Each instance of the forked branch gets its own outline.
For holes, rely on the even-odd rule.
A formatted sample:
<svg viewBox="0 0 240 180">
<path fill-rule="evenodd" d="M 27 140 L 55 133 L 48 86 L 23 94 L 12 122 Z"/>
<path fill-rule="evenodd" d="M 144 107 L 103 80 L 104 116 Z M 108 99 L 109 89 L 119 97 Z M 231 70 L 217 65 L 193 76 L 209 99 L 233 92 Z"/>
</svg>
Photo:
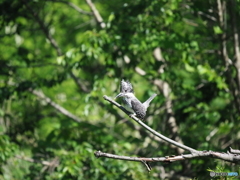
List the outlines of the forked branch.
<svg viewBox="0 0 240 180">
<path fill-rule="evenodd" d="M 122 106 L 104 94 L 103 98 L 114 105 L 120 109 L 128 115 L 139 124 L 151 133 L 156 136 L 165 141 L 182 149 L 190 152 L 190 154 L 173 155 L 169 156 L 161 157 L 152 157 L 148 158 L 142 157 L 133 157 L 123 156 L 97 151 L 94 153 L 96 157 L 103 157 L 121 160 L 123 160 L 141 162 L 145 165 L 148 171 L 152 170 L 151 169 L 149 162 L 166 162 L 168 163 L 183 160 L 196 158 L 203 157 L 207 157 L 224 160 L 225 161 L 233 163 L 240 164 L 240 151 L 230 148 L 230 152 L 226 153 L 220 152 L 215 152 L 210 150 L 208 151 L 199 151 L 192 148 L 179 143 L 157 132 L 148 126 L 142 121 L 140 120 L 135 116 L 130 113 Z"/>
</svg>

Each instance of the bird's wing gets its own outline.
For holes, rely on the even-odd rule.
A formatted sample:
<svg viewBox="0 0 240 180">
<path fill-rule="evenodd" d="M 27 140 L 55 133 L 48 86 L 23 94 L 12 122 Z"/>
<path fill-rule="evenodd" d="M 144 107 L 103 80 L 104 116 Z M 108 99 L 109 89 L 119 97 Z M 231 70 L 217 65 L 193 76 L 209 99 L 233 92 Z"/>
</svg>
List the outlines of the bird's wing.
<svg viewBox="0 0 240 180">
<path fill-rule="evenodd" d="M 133 99 L 131 102 L 132 108 L 138 118 L 143 119 L 144 119 L 144 118 L 146 114 L 146 109 L 141 102 L 137 99 Z"/>
</svg>

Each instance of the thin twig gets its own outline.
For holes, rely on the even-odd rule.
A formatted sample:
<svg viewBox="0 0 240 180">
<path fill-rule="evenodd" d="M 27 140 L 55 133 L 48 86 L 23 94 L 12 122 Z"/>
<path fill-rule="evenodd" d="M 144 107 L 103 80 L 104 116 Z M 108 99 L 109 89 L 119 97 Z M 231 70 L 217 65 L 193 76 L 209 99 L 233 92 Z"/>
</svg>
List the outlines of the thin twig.
<svg viewBox="0 0 240 180">
<path fill-rule="evenodd" d="M 156 136 L 165 141 L 166 141 L 171 144 L 183 149 L 192 153 L 197 153 L 198 151 L 194 149 L 179 143 L 157 132 L 148 126 L 140 120 L 135 116 L 129 113 L 126 109 L 116 102 L 107 96 L 105 95 L 104 94 L 103 98 L 111 103 L 122 110 L 124 112 L 129 115 L 130 115 L 130 117 L 143 127 Z"/>
<path fill-rule="evenodd" d="M 148 171 L 150 172 L 152 168 L 151 167 L 149 163 L 150 162 L 143 161 L 142 162 L 145 166 Z"/>
<path fill-rule="evenodd" d="M 59 2 L 64 3 L 76 10 L 78 12 L 82 14 L 89 15 L 93 15 L 93 13 L 89 12 L 86 11 L 80 8 L 74 4 L 70 2 L 62 0 L 48 0 L 46 1 Z"/>
</svg>

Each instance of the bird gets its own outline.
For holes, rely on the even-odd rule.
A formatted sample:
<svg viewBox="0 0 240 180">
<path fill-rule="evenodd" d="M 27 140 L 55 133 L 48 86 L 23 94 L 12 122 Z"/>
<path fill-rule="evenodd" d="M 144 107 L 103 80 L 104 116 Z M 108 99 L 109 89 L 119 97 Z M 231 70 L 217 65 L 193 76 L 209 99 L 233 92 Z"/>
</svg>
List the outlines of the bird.
<svg viewBox="0 0 240 180">
<path fill-rule="evenodd" d="M 141 120 L 144 120 L 144 118 L 146 115 L 147 108 L 149 107 L 150 103 L 157 95 L 158 94 L 154 94 L 150 97 L 143 103 L 142 103 L 138 100 L 134 94 L 133 86 L 132 85 L 129 81 L 124 81 L 126 80 L 122 79 L 120 85 L 120 92 L 115 98 L 115 99 L 121 97 L 123 98 L 123 105 L 127 111 L 128 111 L 137 117 Z"/>
</svg>

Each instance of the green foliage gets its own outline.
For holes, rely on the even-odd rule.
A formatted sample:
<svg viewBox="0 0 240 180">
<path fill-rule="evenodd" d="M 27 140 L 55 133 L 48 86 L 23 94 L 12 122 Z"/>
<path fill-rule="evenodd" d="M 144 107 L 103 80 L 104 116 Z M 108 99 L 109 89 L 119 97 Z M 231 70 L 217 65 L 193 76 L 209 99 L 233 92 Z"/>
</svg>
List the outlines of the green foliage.
<svg viewBox="0 0 240 180">
<path fill-rule="evenodd" d="M 120 111 L 104 100 L 103 95 L 114 97 L 119 92 L 119 83 L 122 78 L 130 80 L 135 88 L 135 94 L 143 102 L 154 92 L 158 94 L 149 108 L 147 114 L 147 124 L 163 134 L 173 139 L 176 135 L 169 126 L 169 114 L 166 99 L 170 98 L 174 117 L 178 128 L 178 135 L 186 145 L 198 150 L 226 151 L 228 146 L 239 150 L 239 97 L 238 70 L 234 65 L 236 56 L 233 39 L 232 11 L 238 20 L 240 5 L 238 0 L 234 10 L 231 4 L 225 0 L 226 8 L 224 23 L 226 28 L 219 23 L 218 7 L 215 1 L 156 0 L 116 1 L 97 0 L 93 2 L 107 27 L 101 28 L 86 2 L 74 0 L 68 1 L 33 1 L 1 0 L 0 5 L 1 13 L 0 18 L 0 106 L 0 178 L 8 180 L 13 179 L 107 179 L 157 179 L 166 173 L 192 178 L 209 179 L 209 174 L 205 168 L 214 169 L 222 166 L 222 162 L 209 159 L 196 159 L 182 163 L 177 162 L 172 164 L 152 163 L 153 169 L 149 174 L 140 163 L 101 158 L 97 159 L 94 155 L 96 150 L 121 155 L 143 157 L 169 156 L 178 153 L 172 147 L 154 140 Z M 168 84 L 171 90 L 167 98 L 164 90 L 154 82 L 161 80 Z M 78 123 L 64 113 L 60 107 L 82 120 Z M 224 171 L 229 172 L 239 171 L 233 165 L 225 164 Z M 223 59 L 223 46 L 225 42 L 229 62 Z M 48 99 L 35 95 L 32 90 L 43 92 Z M 156 58 L 155 49 L 161 49 L 160 58 Z M 42 162 L 56 162 L 57 164 L 48 166 Z M 18 156 L 29 158 L 38 162 L 32 162 Z M 235 24 L 238 31 L 239 25 Z"/>
<path fill-rule="evenodd" d="M 0 138 L 0 163 L 3 163 L 7 161 L 7 159 L 13 156 L 17 150 L 17 145 L 11 142 L 10 143 L 9 137 L 5 135 L 1 135 Z"/>
</svg>

